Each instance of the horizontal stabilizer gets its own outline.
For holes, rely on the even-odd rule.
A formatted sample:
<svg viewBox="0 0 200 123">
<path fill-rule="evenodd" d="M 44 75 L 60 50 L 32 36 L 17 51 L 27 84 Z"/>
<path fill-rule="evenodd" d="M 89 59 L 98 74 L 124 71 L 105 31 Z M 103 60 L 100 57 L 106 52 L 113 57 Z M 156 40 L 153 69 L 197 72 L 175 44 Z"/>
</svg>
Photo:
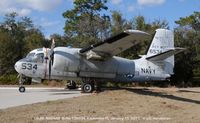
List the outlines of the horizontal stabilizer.
<svg viewBox="0 0 200 123">
<path fill-rule="evenodd" d="M 185 48 L 182 48 L 178 47 L 176 48 L 172 48 L 167 50 L 167 51 L 157 54 L 153 56 L 148 57 L 145 59 L 152 61 L 161 61 L 166 59 L 169 58 L 169 57 L 179 53 L 185 50 Z"/>
</svg>

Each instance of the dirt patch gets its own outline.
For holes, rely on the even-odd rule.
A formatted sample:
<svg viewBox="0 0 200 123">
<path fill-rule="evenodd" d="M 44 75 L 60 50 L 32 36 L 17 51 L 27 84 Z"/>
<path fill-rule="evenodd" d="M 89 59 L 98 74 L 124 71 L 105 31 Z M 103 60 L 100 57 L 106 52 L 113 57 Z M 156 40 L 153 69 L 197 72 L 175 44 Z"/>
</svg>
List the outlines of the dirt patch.
<svg viewBox="0 0 200 123">
<path fill-rule="evenodd" d="M 167 88 L 124 88 L 126 89 L 112 90 L 107 90 L 103 92 L 97 94 L 95 93 L 87 96 L 77 97 L 72 99 L 68 99 L 55 101 L 49 101 L 44 103 L 40 103 L 29 105 L 21 106 L 13 108 L 9 108 L 4 110 L 0 110 L 0 122 L 13 122 L 17 123 L 34 122 L 70 122 L 74 123 L 76 122 L 91 123 L 96 122 L 100 123 L 109 122 L 133 122 L 144 123 L 142 122 L 159 123 L 163 122 L 186 123 L 190 122 L 193 123 L 199 123 L 200 117 L 200 88 L 193 89 L 191 88 L 187 89 Z"/>
</svg>

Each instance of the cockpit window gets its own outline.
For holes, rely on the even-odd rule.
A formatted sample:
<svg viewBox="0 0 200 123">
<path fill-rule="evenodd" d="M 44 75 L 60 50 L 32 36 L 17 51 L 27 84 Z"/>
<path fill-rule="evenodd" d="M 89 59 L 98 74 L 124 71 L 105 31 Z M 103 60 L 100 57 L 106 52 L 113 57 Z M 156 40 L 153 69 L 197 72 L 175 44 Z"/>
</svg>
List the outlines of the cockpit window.
<svg viewBox="0 0 200 123">
<path fill-rule="evenodd" d="M 30 53 L 25 57 L 29 58 L 33 58 L 35 54 L 36 53 Z"/>
<path fill-rule="evenodd" d="M 44 57 L 44 53 L 39 53 L 34 56 L 35 60 L 35 62 L 42 63 L 43 63 Z"/>
<path fill-rule="evenodd" d="M 28 62 L 42 63 L 43 63 L 44 59 L 44 53 L 36 53 L 38 54 L 34 53 L 30 53 L 23 59 L 21 60 Z"/>
</svg>

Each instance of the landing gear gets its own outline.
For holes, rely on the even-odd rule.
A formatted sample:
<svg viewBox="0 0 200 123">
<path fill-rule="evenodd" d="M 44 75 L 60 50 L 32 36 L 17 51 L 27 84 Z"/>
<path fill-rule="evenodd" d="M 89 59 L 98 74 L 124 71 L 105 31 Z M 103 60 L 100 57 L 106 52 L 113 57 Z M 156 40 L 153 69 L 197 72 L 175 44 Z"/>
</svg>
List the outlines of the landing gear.
<svg viewBox="0 0 200 123">
<path fill-rule="evenodd" d="M 20 86 L 19 88 L 19 92 L 24 93 L 25 91 L 25 87 L 24 86 Z"/>
<path fill-rule="evenodd" d="M 76 89 L 76 83 L 72 80 L 70 80 L 67 85 L 67 88 L 70 89 Z"/>
<path fill-rule="evenodd" d="M 84 79 L 83 78 L 83 82 L 81 88 L 81 89 L 83 93 L 92 93 L 93 91 L 98 92 L 102 91 L 101 90 L 101 80 L 96 81 L 98 80 Z"/>
<path fill-rule="evenodd" d="M 24 93 L 26 89 L 25 88 L 23 85 L 25 81 L 25 76 L 21 74 L 19 74 L 18 78 L 19 76 L 19 91 L 20 93 Z"/>
<path fill-rule="evenodd" d="M 90 82 L 86 83 L 83 83 L 81 89 L 83 93 L 92 93 L 94 89 L 94 83 Z"/>
</svg>

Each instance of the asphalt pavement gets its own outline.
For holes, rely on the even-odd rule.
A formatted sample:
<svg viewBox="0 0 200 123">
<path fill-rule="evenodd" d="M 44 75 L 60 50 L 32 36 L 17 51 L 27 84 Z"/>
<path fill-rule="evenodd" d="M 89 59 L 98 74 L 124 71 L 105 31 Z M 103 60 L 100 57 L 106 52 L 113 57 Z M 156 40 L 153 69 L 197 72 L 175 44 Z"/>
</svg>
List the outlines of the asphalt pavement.
<svg viewBox="0 0 200 123">
<path fill-rule="evenodd" d="M 18 91 L 18 87 L 0 87 L 0 109 L 3 109 L 18 106 L 23 105 L 36 103 L 40 102 L 44 102 L 49 101 L 61 99 L 71 98 L 80 96 L 85 95 L 80 92 L 80 90 L 67 90 L 63 88 L 45 88 L 27 87 L 25 93 L 21 93 Z"/>
</svg>

